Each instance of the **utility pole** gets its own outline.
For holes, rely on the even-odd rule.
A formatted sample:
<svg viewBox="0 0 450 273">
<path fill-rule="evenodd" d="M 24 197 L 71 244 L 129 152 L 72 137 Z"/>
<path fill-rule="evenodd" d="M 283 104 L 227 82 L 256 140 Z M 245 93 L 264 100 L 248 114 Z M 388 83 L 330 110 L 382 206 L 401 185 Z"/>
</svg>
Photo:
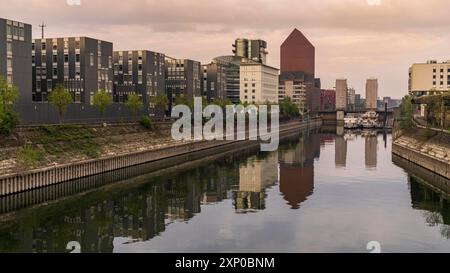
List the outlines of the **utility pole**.
<svg viewBox="0 0 450 273">
<path fill-rule="evenodd" d="M 42 37 L 42 41 L 44 38 L 44 30 L 46 26 L 47 28 L 47 26 L 43 21 L 41 25 L 38 26 L 41 28 Z"/>
</svg>

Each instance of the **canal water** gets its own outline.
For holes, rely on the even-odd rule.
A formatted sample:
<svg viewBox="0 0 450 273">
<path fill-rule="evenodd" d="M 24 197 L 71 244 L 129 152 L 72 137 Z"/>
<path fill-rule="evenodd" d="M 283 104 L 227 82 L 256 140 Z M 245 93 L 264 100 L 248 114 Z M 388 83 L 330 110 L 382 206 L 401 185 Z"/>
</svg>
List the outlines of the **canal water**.
<svg viewBox="0 0 450 273">
<path fill-rule="evenodd" d="M 139 176 L 60 200 L 11 212 L 6 209 L 7 203 L 33 201 L 46 200 L 39 191 L 26 196 L 9 196 L 7 202 L 0 201 L 2 214 L 0 218 L 0 252 L 70 252 L 68 245 L 75 252 L 331 252 L 368 252 L 367 244 L 373 241 L 378 242 L 382 252 L 450 252 L 450 216 L 449 181 L 393 156 L 391 152 L 392 135 L 374 132 L 348 133 L 305 132 L 282 144 L 278 152 L 264 153 L 248 150 L 228 155 L 213 162 L 207 159 L 183 168 L 170 169 L 164 174 Z M 64 193 L 63 188 L 49 188 L 53 194 Z"/>
</svg>

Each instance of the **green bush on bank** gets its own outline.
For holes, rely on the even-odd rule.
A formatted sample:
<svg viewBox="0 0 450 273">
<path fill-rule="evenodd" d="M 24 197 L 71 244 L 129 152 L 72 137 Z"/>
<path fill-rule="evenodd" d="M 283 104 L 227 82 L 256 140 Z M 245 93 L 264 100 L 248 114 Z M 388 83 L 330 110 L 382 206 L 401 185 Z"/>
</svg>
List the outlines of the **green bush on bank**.
<svg viewBox="0 0 450 273">
<path fill-rule="evenodd" d="M 0 134 L 5 135 L 9 135 L 19 123 L 19 119 L 17 114 L 13 112 L 8 110 L 4 111 L 0 110 Z"/>
<path fill-rule="evenodd" d="M 37 167 L 39 160 L 40 162 L 43 158 L 43 154 L 41 150 L 33 148 L 31 144 L 26 144 L 25 146 L 20 149 L 17 156 L 19 163 L 27 167 Z"/>
<path fill-rule="evenodd" d="M 140 124 L 145 128 L 149 130 L 152 130 L 153 128 L 153 122 L 151 118 L 147 116 L 143 116 L 140 121 Z"/>
</svg>

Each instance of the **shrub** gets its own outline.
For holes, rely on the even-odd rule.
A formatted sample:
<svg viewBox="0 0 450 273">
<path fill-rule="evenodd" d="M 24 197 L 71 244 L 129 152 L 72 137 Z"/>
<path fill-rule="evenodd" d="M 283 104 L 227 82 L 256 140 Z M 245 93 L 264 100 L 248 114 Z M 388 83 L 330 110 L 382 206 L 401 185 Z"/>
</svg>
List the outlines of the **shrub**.
<svg viewBox="0 0 450 273">
<path fill-rule="evenodd" d="M 140 121 L 140 124 L 147 129 L 151 130 L 152 128 L 153 130 L 153 123 L 150 117 L 144 116 L 143 116 Z"/>
<path fill-rule="evenodd" d="M 28 167 L 36 167 L 39 161 L 42 160 L 43 156 L 42 152 L 39 150 L 34 148 L 29 144 L 27 144 L 19 150 L 18 155 L 17 157 L 20 163 Z"/>
<path fill-rule="evenodd" d="M 6 111 L 0 111 L 0 134 L 7 135 L 9 135 L 19 123 L 19 119 L 16 113 L 8 110 Z"/>
</svg>

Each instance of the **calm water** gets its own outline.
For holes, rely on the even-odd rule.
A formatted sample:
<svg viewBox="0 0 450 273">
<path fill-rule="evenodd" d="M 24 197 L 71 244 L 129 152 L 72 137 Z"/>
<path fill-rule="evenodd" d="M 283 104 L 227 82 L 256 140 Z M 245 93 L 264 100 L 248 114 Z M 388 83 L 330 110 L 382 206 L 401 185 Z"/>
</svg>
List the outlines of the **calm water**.
<svg viewBox="0 0 450 273">
<path fill-rule="evenodd" d="M 339 136 L 325 133 L 305 133 L 285 144 L 276 153 L 258 153 L 243 152 L 212 163 L 202 164 L 190 169 L 158 177 L 140 177 L 56 203 L 22 210 L 0 223 L 0 252 L 66 252 L 67 243 L 74 241 L 80 243 L 82 252 L 368 252 L 365 247 L 369 241 L 380 241 L 383 252 L 450 252 L 450 204 L 448 197 L 449 182 L 397 159 L 394 165 L 391 153 L 391 136 L 382 134 L 350 135 Z"/>
</svg>

